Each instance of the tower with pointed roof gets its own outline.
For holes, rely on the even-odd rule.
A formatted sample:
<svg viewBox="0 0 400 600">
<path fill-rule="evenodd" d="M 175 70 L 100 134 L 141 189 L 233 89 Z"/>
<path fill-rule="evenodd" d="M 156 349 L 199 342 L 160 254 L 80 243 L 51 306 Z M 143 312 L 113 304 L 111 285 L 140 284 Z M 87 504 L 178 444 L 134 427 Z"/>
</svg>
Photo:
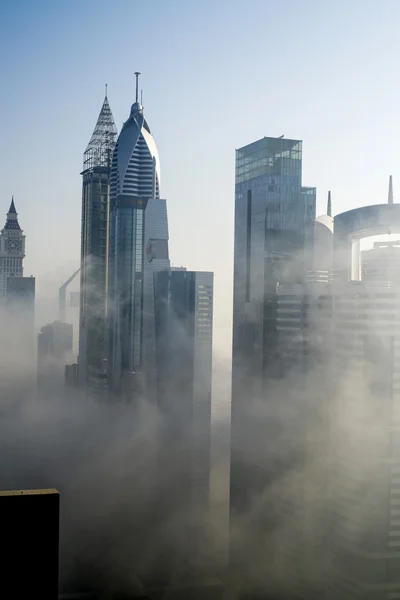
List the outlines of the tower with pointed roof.
<svg viewBox="0 0 400 600">
<path fill-rule="evenodd" d="M 8 277 L 23 277 L 23 260 L 25 256 L 25 236 L 22 231 L 18 221 L 18 214 L 15 207 L 14 198 L 12 198 L 9 210 L 7 214 L 5 225 L 0 234 L 0 296 L 6 296 L 7 290 L 7 281 Z"/>
<path fill-rule="evenodd" d="M 165 200 L 160 199 L 160 168 L 157 148 L 141 104 L 138 100 L 138 73 L 136 73 L 136 98 L 131 108 L 130 114 L 119 135 L 112 161 L 110 187 L 110 235 L 109 258 L 108 314 L 109 351 L 108 360 L 111 389 L 116 396 L 126 393 L 131 397 L 131 391 L 148 384 L 154 386 L 155 376 L 154 297 L 153 271 L 169 268 L 167 211 Z"/>
<path fill-rule="evenodd" d="M 83 177 L 82 200 L 81 240 L 81 261 L 80 282 L 81 286 L 79 338 L 79 379 L 82 386 L 90 385 L 92 374 L 97 386 L 97 376 L 101 376 L 102 368 L 106 354 L 106 320 L 107 265 L 109 214 L 110 171 L 113 153 L 117 136 L 117 131 L 108 100 L 107 91 L 92 135 L 84 153 L 82 179 Z"/>
</svg>

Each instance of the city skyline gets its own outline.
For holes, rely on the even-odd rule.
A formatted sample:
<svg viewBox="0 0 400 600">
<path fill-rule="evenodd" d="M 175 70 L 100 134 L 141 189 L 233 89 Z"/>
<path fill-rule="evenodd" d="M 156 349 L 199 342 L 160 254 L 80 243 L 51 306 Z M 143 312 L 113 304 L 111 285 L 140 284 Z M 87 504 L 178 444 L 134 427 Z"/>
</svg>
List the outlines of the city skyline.
<svg viewBox="0 0 400 600">
<path fill-rule="evenodd" d="M 400 3 L 386 0 L 378 7 L 370 0 L 335 3 L 256 0 L 246 9 L 239 0 L 169 1 L 149 5 L 127 0 L 106 8 L 105 0 L 54 4 L 18 0 L 4 9 L 4 76 L 10 87 L 3 97 L 4 130 L 0 153 L 5 224 L 0 234 L 0 310 L 3 354 L 1 363 L 4 487 L 57 487 L 64 507 L 60 519 L 60 593 L 184 598 L 205 585 L 227 600 L 315 600 L 386 600 L 400 598 L 400 221 L 398 149 L 400 85 L 395 77 L 395 58 L 400 52 Z"/>
<path fill-rule="evenodd" d="M 170 2 L 158 7 L 158 19 L 151 18 L 151 7 L 144 5 L 134 9 L 130 2 L 120 2 L 115 11 L 101 10 L 101 4 L 70 2 L 67 8 L 22 2 L 4 8 L 2 45 L 8 58 L 3 75 L 14 82 L 2 99 L 7 120 L 1 157 L 5 175 L 2 181 L 2 196 L 8 199 L 14 194 L 31 247 L 25 271 L 38 277 L 38 300 L 49 284 L 70 275 L 79 263 L 80 157 L 92 130 L 93 117 L 104 95 L 104 84 L 108 82 L 108 92 L 118 130 L 126 116 L 126 105 L 134 94 L 134 69 L 142 71 L 143 103 L 156 134 L 159 151 L 163 158 L 162 170 L 163 196 L 168 197 L 172 264 L 180 265 L 184 251 L 186 266 L 191 269 L 207 269 L 215 272 L 215 348 L 229 354 L 231 332 L 226 306 L 232 299 L 233 195 L 232 158 L 234 150 L 264 135 L 286 135 L 307 141 L 308 157 L 303 180 L 317 186 L 317 215 L 325 212 L 326 193 L 331 188 L 335 214 L 349 207 L 375 203 L 386 196 L 387 177 L 393 173 L 395 192 L 400 176 L 396 161 L 397 113 L 399 88 L 393 77 L 398 45 L 395 25 L 400 9 L 397 2 L 384 2 L 385 11 L 368 4 L 338 2 L 329 7 L 308 1 L 300 7 L 292 3 L 289 20 L 283 8 L 267 2 L 254 3 L 243 16 L 239 2 L 195 3 Z M 146 43 L 146 32 L 139 27 L 132 43 L 129 25 L 136 17 L 143 22 L 152 22 L 163 53 Z M 132 67 L 123 60 L 116 63 L 107 48 L 119 45 L 123 56 L 135 55 Z M 29 95 L 30 134 L 27 138 L 22 125 Z M 91 57 L 89 71 L 84 67 L 85 47 L 97 48 Z M 303 23 L 313 30 L 313 35 L 301 37 L 296 29 Z M 59 239 L 51 225 L 55 221 L 69 234 Z M 194 217 L 197 227 L 189 245 L 186 232 Z M 27 153 L 16 164 L 17 144 L 24 143 Z M 209 95 L 212 117 L 204 118 L 205 101 Z M 237 118 L 244 105 L 251 107 L 245 120 Z M 276 61 L 275 51 L 283 38 L 285 49 Z M 179 132 L 187 131 L 184 154 Z M 61 137 L 64 152 L 50 152 L 50 148 L 57 148 Z M 202 215 L 214 215 L 209 224 L 202 224 Z M 386 152 L 370 149 L 372 139 Z M 15 12 L 18 4 L 24 7 L 24 19 Z M 71 36 L 75 39 L 73 52 L 67 50 Z M 28 176 L 22 179 L 16 176 L 21 167 Z M 218 252 L 204 240 L 214 239 Z M 220 40 L 220 31 L 226 31 L 224 46 Z M 294 100 L 294 90 L 306 90 Z M 59 249 L 49 257 L 48 246 Z M 235 45 L 238 38 L 243 39 L 243 48 Z M 336 28 L 341 30 L 341 39 L 334 35 Z M 62 191 L 56 184 L 62 179 L 64 183 Z M 245 68 L 251 55 L 252 68 Z M 214 64 L 208 58 L 219 55 Z M 175 176 L 179 164 L 180 177 Z"/>
</svg>

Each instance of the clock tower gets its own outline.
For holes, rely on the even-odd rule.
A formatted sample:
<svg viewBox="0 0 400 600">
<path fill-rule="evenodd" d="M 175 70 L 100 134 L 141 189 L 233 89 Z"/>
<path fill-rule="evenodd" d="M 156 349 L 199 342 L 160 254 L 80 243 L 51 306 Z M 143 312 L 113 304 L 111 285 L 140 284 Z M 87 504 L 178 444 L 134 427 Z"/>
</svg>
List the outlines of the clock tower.
<svg viewBox="0 0 400 600">
<path fill-rule="evenodd" d="M 7 278 L 12 276 L 15 277 L 23 277 L 23 259 L 25 256 L 25 236 L 22 231 L 18 222 L 18 215 L 15 208 L 14 199 L 12 198 L 5 225 L 0 234 L 0 297 L 5 296 L 7 291 Z"/>
</svg>

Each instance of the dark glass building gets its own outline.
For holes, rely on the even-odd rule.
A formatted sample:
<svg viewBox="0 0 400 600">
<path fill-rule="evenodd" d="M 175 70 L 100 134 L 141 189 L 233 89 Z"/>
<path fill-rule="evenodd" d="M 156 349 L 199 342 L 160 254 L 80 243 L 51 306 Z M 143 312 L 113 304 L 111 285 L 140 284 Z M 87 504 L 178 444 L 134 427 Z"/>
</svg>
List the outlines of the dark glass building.
<svg viewBox="0 0 400 600">
<path fill-rule="evenodd" d="M 230 497 L 231 543 L 230 561 L 233 587 L 248 591 L 265 590 L 266 581 L 274 598 L 273 580 L 285 579 L 288 553 L 284 548 L 278 559 L 275 550 L 280 540 L 272 541 L 282 507 L 288 506 L 293 515 L 295 501 L 291 491 L 274 487 L 275 479 L 284 477 L 298 457 L 281 455 L 278 446 L 283 425 L 279 408 L 277 389 L 287 372 L 285 365 L 293 366 L 293 352 L 298 353 L 297 343 L 290 349 L 286 342 L 293 344 L 295 330 L 301 333 L 304 307 L 302 285 L 308 270 L 312 268 L 312 246 L 316 204 L 316 189 L 302 186 L 302 142 L 297 140 L 265 137 L 236 151 L 234 273 L 231 449 L 231 484 Z M 240 525 L 246 533 L 246 540 L 237 541 L 237 530 Z M 258 502 L 258 519 L 247 521 Z M 284 322 L 294 325 L 289 332 Z M 288 406 L 289 398 L 279 399 Z M 289 437 L 293 427 L 286 430 Z M 294 309 L 295 322 L 291 317 Z"/>
<path fill-rule="evenodd" d="M 168 572 L 191 577 L 203 573 L 207 563 L 209 524 L 211 405 L 213 293 L 213 273 L 165 270 L 154 274 L 155 286 L 155 322 L 156 344 L 157 388 L 158 405 L 161 417 L 161 427 L 158 478 L 162 487 L 158 509 L 163 523 L 174 523 L 174 540 L 176 552 L 168 551 L 162 560 L 164 567 L 168 564 Z"/>
<path fill-rule="evenodd" d="M 107 268 L 109 212 L 110 174 L 112 157 L 116 141 L 117 132 L 107 97 L 106 96 L 91 138 L 84 154 L 82 200 L 80 293 L 79 354 L 79 384 L 92 389 L 95 381 L 104 374 L 103 362 L 107 355 L 106 338 L 106 301 L 108 273 Z"/>
</svg>

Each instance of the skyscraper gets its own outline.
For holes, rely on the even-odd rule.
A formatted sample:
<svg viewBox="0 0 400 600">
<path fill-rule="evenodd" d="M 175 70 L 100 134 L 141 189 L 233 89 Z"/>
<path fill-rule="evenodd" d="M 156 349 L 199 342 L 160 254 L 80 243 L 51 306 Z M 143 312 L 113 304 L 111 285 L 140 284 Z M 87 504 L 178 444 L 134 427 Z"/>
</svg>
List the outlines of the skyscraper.
<svg viewBox="0 0 400 600">
<path fill-rule="evenodd" d="M 34 374 L 34 357 L 35 353 L 34 346 L 35 304 L 35 277 L 8 277 L 7 282 L 7 290 L 5 312 L 3 316 L 6 322 L 2 324 L 3 340 L 7 347 L 7 353 L 6 360 L 3 359 L 3 367 L 8 363 L 9 374 L 13 372 L 16 379 L 24 377 L 26 379 Z"/>
<path fill-rule="evenodd" d="M 235 222 L 233 350 L 233 397 L 234 403 L 242 387 L 249 391 L 249 385 L 255 390 L 265 377 L 273 374 L 275 366 L 273 356 L 275 349 L 276 283 L 302 283 L 309 262 L 316 202 L 315 188 L 302 187 L 302 141 L 281 138 L 270 138 L 266 137 L 236 151 Z"/>
<path fill-rule="evenodd" d="M 62 393 L 65 381 L 65 363 L 71 357 L 73 344 L 73 324 L 57 321 L 42 327 L 38 335 L 38 364 L 37 381 L 39 390 L 53 394 Z"/>
<path fill-rule="evenodd" d="M 360 240 L 367 236 L 400 232 L 400 205 L 393 203 L 393 194 L 389 193 L 388 204 L 361 207 L 334 216 L 334 233 L 333 330 L 331 404 L 331 427 L 330 494 L 331 516 L 329 541 L 330 557 L 330 578 L 326 598 L 349 600 L 364 599 L 383 600 L 400 598 L 400 325 L 400 286 L 397 263 L 398 248 L 389 246 L 375 248 L 364 253 L 361 270 L 359 256 Z"/>
<path fill-rule="evenodd" d="M 106 334 L 106 319 L 107 271 L 109 212 L 110 175 L 112 157 L 116 141 L 117 131 L 106 94 L 93 134 L 84 153 L 83 171 L 81 239 L 80 302 L 79 342 L 79 380 L 81 385 L 91 387 L 92 380 L 102 376 L 102 364 L 107 355 Z"/>
<path fill-rule="evenodd" d="M 293 520 L 297 507 L 298 493 L 303 486 L 299 480 L 291 491 L 273 484 L 277 478 L 285 478 L 285 474 L 301 455 L 302 450 L 281 453 L 279 449 L 283 401 L 288 411 L 290 400 L 279 397 L 278 382 L 293 365 L 293 358 L 298 352 L 298 332 L 302 332 L 303 314 L 303 285 L 307 270 L 312 269 L 312 247 L 316 200 L 316 189 L 302 186 L 302 141 L 287 139 L 265 137 L 236 151 L 234 278 L 231 450 L 231 487 L 230 504 L 231 526 L 231 571 L 246 590 L 265 587 L 267 580 L 272 585 L 273 575 L 283 569 L 283 580 L 287 562 L 282 564 L 274 557 L 280 538 L 272 542 L 272 531 L 278 529 L 283 508 L 287 507 Z M 255 509 L 253 504 L 262 501 L 265 514 L 259 520 L 243 524 Z M 246 529 L 248 545 L 236 541 L 236 530 L 240 522 Z M 292 375 L 294 387 L 301 385 L 297 373 Z M 292 422 L 289 434 L 293 436 L 294 427 Z M 295 309 L 290 318 L 287 311 Z M 291 350 L 287 346 L 288 340 L 292 345 Z M 297 530 L 294 537 L 299 540 Z"/>
<path fill-rule="evenodd" d="M 157 385 L 158 407 L 162 415 L 163 431 L 161 443 L 159 478 L 162 482 L 161 507 L 165 515 L 165 522 L 175 519 L 174 538 L 180 550 L 175 557 L 165 557 L 165 561 L 173 558 L 176 572 L 193 572 L 204 566 L 207 554 L 210 492 L 211 383 L 212 373 L 213 273 L 206 272 L 172 271 L 165 270 L 155 274 L 155 314 Z"/>
<path fill-rule="evenodd" d="M 160 199 L 160 169 L 157 149 L 149 126 L 143 114 L 143 107 L 138 100 L 138 80 L 136 86 L 136 102 L 132 105 L 129 118 L 123 125 L 114 151 L 111 173 L 110 204 L 109 280 L 108 293 L 109 361 L 110 384 L 113 394 L 131 397 L 134 389 L 143 390 L 146 386 L 146 364 L 144 360 L 147 354 L 144 345 L 147 307 L 154 304 L 152 276 L 148 287 L 145 282 L 145 251 L 147 243 L 148 263 L 152 263 L 153 249 L 155 262 L 160 261 L 162 266 L 168 266 L 168 233 L 166 203 Z M 153 356 L 154 352 L 154 337 L 153 333 Z"/>
<path fill-rule="evenodd" d="M 5 225 L 0 234 L 0 296 L 5 296 L 7 292 L 7 281 L 8 277 L 23 277 L 23 259 L 25 256 L 25 236 L 22 231 L 18 221 L 18 215 L 15 208 L 14 199 L 12 198 Z"/>
</svg>

